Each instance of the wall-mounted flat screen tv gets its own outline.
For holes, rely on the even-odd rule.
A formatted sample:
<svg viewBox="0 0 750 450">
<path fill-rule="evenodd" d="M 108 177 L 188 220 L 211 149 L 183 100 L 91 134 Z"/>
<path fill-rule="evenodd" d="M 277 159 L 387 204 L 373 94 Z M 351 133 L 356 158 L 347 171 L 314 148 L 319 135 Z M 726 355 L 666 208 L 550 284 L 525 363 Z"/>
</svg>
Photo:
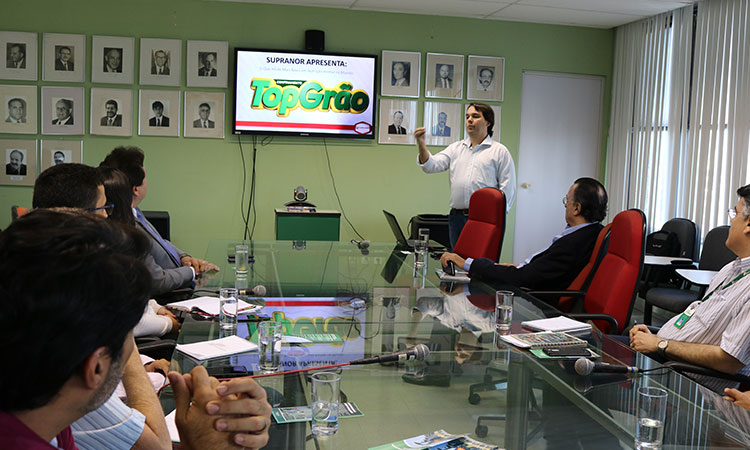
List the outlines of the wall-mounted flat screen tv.
<svg viewBox="0 0 750 450">
<path fill-rule="evenodd" d="M 373 55 L 330 54 L 250 49 L 235 49 L 235 89 L 233 133 L 238 134 L 275 134 L 309 136 L 368 138 L 373 140 L 375 133 L 376 65 L 377 57 Z"/>
</svg>

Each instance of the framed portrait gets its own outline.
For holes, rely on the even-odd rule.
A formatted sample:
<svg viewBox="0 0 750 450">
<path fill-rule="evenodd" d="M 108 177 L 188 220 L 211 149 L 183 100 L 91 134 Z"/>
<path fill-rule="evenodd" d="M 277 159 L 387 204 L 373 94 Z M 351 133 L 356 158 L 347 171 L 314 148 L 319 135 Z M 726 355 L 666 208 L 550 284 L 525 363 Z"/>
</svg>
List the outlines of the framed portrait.
<svg viewBox="0 0 750 450">
<path fill-rule="evenodd" d="M 0 139 L 0 153 L 4 159 L 5 165 L 5 169 L 0 172 L 0 184 L 8 185 L 33 186 L 36 178 L 37 164 L 37 151 L 36 140 L 20 140 Z"/>
<path fill-rule="evenodd" d="M 126 136 L 132 136 L 132 91 L 128 89 L 115 89 L 91 88 L 90 134 L 95 135 Z"/>
<path fill-rule="evenodd" d="M 44 86 L 42 89 L 42 114 L 41 118 L 43 134 L 72 135 L 80 135 L 84 134 L 85 113 L 84 106 L 84 88 L 80 87 L 56 87 Z"/>
<path fill-rule="evenodd" d="M 187 40 L 187 86 L 196 87 L 207 87 L 226 88 L 228 76 L 228 43 L 225 41 L 209 41 Z"/>
<path fill-rule="evenodd" d="M 425 138 L 426 145 L 433 145 L 446 146 L 462 138 L 462 133 L 464 113 L 462 110 L 461 103 L 435 102 L 424 102 L 424 118 L 423 123 L 426 131 Z"/>
<path fill-rule="evenodd" d="M 132 84 L 134 80 L 134 45 L 135 39 L 130 37 L 100 36 L 93 36 L 92 41 L 92 59 L 91 78 L 93 82 L 99 83 L 122 84 Z"/>
<path fill-rule="evenodd" d="M 225 97 L 225 93 L 199 92 L 185 92 L 185 106 L 184 137 L 209 138 L 224 138 L 224 119 L 225 113 L 224 109 Z"/>
<path fill-rule="evenodd" d="M 41 144 L 40 173 L 52 166 L 65 163 L 82 163 L 83 141 L 77 140 L 42 140 Z"/>
<path fill-rule="evenodd" d="M 140 84 L 151 85 L 174 86 L 179 86 L 181 81 L 182 55 L 182 41 L 178 39 L 164 39 L 142 38 L 140 41 Z"/>
<path fill-rule="evenodd" d="M 417 126 L 417 120 L 418 102 L 413 100 L 380 99 L 379 120 L 379 127 L 378 142 L 381 144 L 414 144 L 415 140 L 413 135 L 414 131 Z"/>
<path fill-rule="evenodd" d="M 43 33 L 43 81 L 84 82 L 86 54 L 86 35 L 70 34 Z"/>
<path fill-rule="evenodd" d="M 38 61 L 38 34 L 33 32 L 22 32 L 0 31 L 0 50 L 4 64 L 0 62 L 0 78 L 4 79 L 19 80 L 38 80 L 38 75 L 37 63 Z"/>
<path fill-rule="evenodd" d="M 2 116 L 0 119 L 0 133 L 37 134 L 37 86 L 9 85 L 0 85 L 0 109 Z"/>
<path fill-rule="evenodd" d="M 387 96 L 413 97 L 415 98 L 419 97 L 421 74 L 421 53 L 417 52 L 410 52 L 392 51 L 384 50 L 382 54 L 381 77 L 381 94 Z"/>
<path fill-rule="evenodd" d="M 139 95 L 139 111 L 138 134 L 145 136 L 170 136 L 175 137 L 179 136 L 180 114 L 180 91 L 176 90 L 140 90 Z"/>
<path fill-rule="evenodd" d="M 504 58 L 500 57 L 476 56 L 470 55 L 468 61 L 468 76 L 467 99 L 472 100 L 480 100 L 503 101 L 504 83 Z"/>
<path fill-rule="evenodd" d="M 462 98 L 463 92 L 464 57 L 460 55 L 433 53 L 427 53 L 426 71 L 425 96 L 432 98 L 451 98 L 458 99 Z"/>
<path fill-rule="evenodd" d="M 501 135 L 501 107 L 497 105 L 489 105 L 494 113 L 493 134 L 492 139 L 500 143 Z M 469 104 L 464 104 L 464 117 L 468 110 Z"/>
</svg>

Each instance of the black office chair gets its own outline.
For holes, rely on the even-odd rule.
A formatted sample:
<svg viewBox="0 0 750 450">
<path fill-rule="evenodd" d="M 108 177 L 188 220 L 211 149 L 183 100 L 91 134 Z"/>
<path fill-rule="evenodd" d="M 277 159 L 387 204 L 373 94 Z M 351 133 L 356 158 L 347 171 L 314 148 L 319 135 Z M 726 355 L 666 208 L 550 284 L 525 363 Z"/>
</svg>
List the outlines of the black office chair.
<svg viewBox="0 0 750 450">
<path fill-rule="evenodd" d="M 686 288 L 681 289 L 677 288 L 659 287 L 652 288 L 647 292 L 644 310 L 644 323 L 650 326 L 652 319 L 653 305 L 674 313 L 682 312 L 693 302 L 701 298 L 705 291 L 705 287 L 701 289 L 691 289 L 688 283 Z M 713 229 L 708 233 L 705 239 L 699 264 L 699 269 L 717 271 L 737 257 L 734 253 L 726 247 L 725 243 L 729 232 L 729 226 L 721 226 Z"/>
<path fill-rule="evenodd" d="M 663 236 L 663 233 L 673 233 L 679 244 L 677 248 L 671 249 L 664 248 L 662 252 L 656 252 L 655 249 L 650 249 L 647 243 L 646 255 L 667 256 L 686 258 L 693 260 L 697 260 L 699 239 L 698 238 L 698 229 L 695 223 L 689 219 L 681 218 L 673 218 L 666 222 L 658 233 L 652 233 L 646 240 L 652 239 L 654 234 Z M 679 287 L 682 280 L 675 272 L 673 267 L 666 266 L 662 267 L 654 267 L 648 266 L 645 271 L 642 278 L 639 283 L 638 293 L 640 297 L 645 298 L 649 289 L 656 287 Z M 685 266 L 691 265 L 686 262 Z"/>
</svg>

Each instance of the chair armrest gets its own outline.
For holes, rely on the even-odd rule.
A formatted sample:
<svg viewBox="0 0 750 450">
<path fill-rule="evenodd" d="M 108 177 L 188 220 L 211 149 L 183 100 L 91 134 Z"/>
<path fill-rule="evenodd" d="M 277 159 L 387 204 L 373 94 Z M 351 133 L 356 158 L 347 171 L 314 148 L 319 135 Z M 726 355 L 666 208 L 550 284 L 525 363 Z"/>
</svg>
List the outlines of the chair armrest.
<svg viewBox="0 0 750 450">
<path fill-rule="evenodd" d="M 573 319 L 580 320 L 602 320 L 608 322 L 611 328 L 607 331 L 611 334 L 616 333 L 619 329 L 617 320 L 613 317 L 607 314 L 599 313 L 569 313 L 565 315 Z"/>
<path fill-rule="evenodd" d="M 586 293 L 585 291 L 562 290 L 558 291 L 527 291 L 527 293 L 538 298 L 545 297 L 584 297 Z"/>
<path fill-rule="evenodd" d="M 699 375 L 703 375 L 743 383 L 750 383 L 750 376 L 738 374 L 730 374 L 717 371 L 713 369 L 682 362 L 672 361 L 668 361 L 663 365 L 681 374 L 685 373 L 685 372 Z"/>
</svg>

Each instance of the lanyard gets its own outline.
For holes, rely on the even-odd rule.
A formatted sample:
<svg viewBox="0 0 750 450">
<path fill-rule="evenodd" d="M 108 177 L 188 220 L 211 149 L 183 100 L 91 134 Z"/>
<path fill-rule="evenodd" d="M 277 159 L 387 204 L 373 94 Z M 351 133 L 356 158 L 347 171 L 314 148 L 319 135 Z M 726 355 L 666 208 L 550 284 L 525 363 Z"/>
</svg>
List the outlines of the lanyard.
<svg viewBox="0 0 750 450">
<path fill-rule="evenodd" d="M 736 277 L 727 283 L 725 284 L 721 284 L 705 295 L 700 301 L 692 303 L 678 318 L 674 323 L 676 328 L 681 329 L 688 321 L 692 316 L 699 305 L 711 297 L 714 293 L 728 288 L 750 273 L 750 268 L 741 273 Z"/>
</svg>

